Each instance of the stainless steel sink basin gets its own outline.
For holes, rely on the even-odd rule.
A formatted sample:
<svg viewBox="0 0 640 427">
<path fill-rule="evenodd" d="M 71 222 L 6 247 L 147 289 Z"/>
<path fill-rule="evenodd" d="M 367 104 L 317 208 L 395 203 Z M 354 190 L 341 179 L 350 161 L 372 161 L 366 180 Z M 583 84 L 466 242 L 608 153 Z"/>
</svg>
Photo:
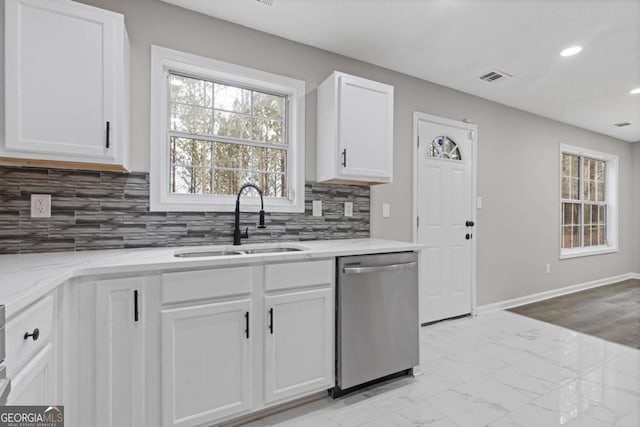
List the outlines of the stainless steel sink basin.
<svg viewBox="0 0 640 427">
<path fill-rule="evenodd" d="M 225 256 L 240 255 L 265 254 L 291 252 L 303 251 L 305 249 L 293 247 L 273 247 L 247 248 L 239 247 L 235 250 L 230 249 L 210 250 L 201 250 L 185 251 L 174 253 L 174 256 L 180 258 L 216 257 Z"/>
<path fill-rule="evenodd" d="M 241 249 L 241 252 L 248 254 L 265 254 L 272 253 L 293 252 L 302 251 L 303 249 L 291 247 L 278 247 L 274 248 L 265 248 L 245 249 Z"/>
<path fill-rule="evenodd" d="M 177 253 L 173 255 L 176 257 L 182 258 L 203 257 L 214 257 L 223 256 L 238 255 L 242 255 L 242 252 L 234 251 L 194 251 L 192 252 L 187 252 Z"/>
</svg>

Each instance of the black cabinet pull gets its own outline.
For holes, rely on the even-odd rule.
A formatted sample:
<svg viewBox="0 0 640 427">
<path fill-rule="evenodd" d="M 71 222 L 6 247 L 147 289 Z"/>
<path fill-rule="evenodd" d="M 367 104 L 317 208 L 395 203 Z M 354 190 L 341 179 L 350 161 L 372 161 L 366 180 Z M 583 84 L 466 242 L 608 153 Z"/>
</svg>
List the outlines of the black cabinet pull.
<svg viewBox="0 0 640 427">
<path fill-rule="evenodd" d="M 134 290 L 134 321 L 137 322 L 138 322 L 139 318 L 139 314 L 138 297 L 138 290 Z"/>
<path fill-rule="evenodd" d="M 26 340 L 30 337 L 34 340 L 32 341 L 37 341 L 40 333 L 38 328 L 35 328 L 32 333 L 25 332 L 24 337 L 25 341 Z"/>
<path fill-rule="evenodd" d="M 248 340 L 249 338 L 249 312 L 245 312 L 245 316 L 244 314 L 245 320 L 245 335 Z"/>
<path fill-rule="evenodd" d="M 269 311 L 269 326 L 270 334 L 273 334 L 274 329 L 273 316 L 274 309 L 272 307 Z"/>
<path fill-rule="evenodd" d="M 465 225 L 468 227 L 473 227 L 475 225 L 474 221 L 466 221 Z"/>
<path fill-rule="evenodd" d="M 467 233 L 465 237 L 467 239 L 465 240 L 470 240 L 472 238 L 472 234 Z"/>
<path fill-rule="evenodd" d="M 344 148 L 342 153 L 343 159 L 342 166 L 346 168 L 347 166 L 347 152 L 346 148 Z"/>
<path fill-rule="evenodd" d="M 109 149 L 110 147 L 110 123 L 108 120 L 106 123 L 106 148 Z"/>
</svg>

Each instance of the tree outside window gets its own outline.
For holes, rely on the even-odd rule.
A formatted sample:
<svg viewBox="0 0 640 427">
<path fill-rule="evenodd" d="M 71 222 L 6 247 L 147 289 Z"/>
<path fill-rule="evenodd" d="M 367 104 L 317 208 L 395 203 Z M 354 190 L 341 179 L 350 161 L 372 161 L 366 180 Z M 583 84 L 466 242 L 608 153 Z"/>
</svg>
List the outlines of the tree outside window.
<svg viewBox="0 0 640 427">
<path fill-rule="evenodd" d="M 286 133 L 287 99 L 285 95 L 274 94 L 185 75 L 169 73 L 170 107 L 170 124 L 168 133 L 170 152 L 170 192 L 177 194 L 197 194 L 234 195 L 244 183 L 258 184 L 266 197 L 287 198 L 287 169 L 288 137 Z"/>
</svg>

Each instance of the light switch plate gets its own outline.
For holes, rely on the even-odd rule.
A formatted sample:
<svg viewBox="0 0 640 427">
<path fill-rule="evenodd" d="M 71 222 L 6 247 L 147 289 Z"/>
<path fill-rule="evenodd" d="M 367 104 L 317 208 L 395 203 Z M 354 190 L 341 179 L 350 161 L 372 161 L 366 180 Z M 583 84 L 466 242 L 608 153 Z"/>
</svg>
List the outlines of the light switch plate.
<svg viewBox="0 0 640 427">
<path fill-rule="evenodd" d="M 390 204 L 388 203 L 383 203 L 382 206 L 382 217 L 385 218 L 389 218 L 390 216 Z"/>
<path fill-rule="evenodd" d="M 31 194 L 31 218 L 47 218 L 51 217 L 51 195 L 45 194 Z"/>
<path fill-rule="evenodd" d="M 353 202 L 345 202 L 344 205 L 344 216 L 347 217 L 352 217 L 353 215 Z"/>
<path fill-rule="evenodd" d="M 322 201 L 314 200 L 312 203 L 313 211 L 312 215 L 315 217 L 319 217 L 322 216 Z"/>
</svg>

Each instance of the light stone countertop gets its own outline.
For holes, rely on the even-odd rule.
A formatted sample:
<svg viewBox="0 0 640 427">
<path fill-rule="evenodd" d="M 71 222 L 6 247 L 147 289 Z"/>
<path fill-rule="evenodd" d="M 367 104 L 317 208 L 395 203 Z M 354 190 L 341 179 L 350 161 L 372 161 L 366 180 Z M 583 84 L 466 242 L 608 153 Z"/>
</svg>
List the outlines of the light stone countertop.
<svg viewBox="0 0 640 427">
<path fill-rule="evenodd" d="M 326 240 L 295 242 L 279 242 L 275 244 L 249 244 L 236 247 L 230 245 L 212 246 L 199 246 L 67 252 L 14 255 L 0 255 L 0 303 L 5 305 L 7 319 L 60 285 L 73 278 L 87 276 L 117 274 L 134 274 L 195 269 L 211 267 L 260 264 L 268 262 L 289 261 L 367 254 L 384 253 L 421 250 L 423 246 L 415 243 L 376 239 L 347 239 L 343 240 Z M 263 254 L 256 254 L 187 258 L 178 258 L 173 255 L 177 252 L 215 250 L 238 250 L 265 247 L 297 247 L 303 251 Z"/>
</svg>

